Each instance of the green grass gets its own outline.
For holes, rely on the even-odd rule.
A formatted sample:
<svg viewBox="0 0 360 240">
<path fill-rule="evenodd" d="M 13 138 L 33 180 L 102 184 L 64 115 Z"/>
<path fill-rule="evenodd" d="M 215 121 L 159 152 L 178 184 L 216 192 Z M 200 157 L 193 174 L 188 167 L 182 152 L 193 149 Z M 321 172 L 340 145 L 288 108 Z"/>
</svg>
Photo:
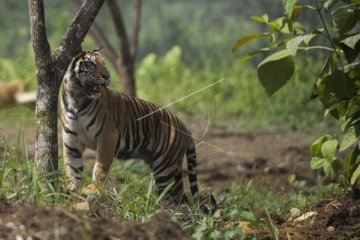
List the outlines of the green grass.
<svg viewBox="0 0 360 240">
<path fill-rule="evenodd" d="M 296 191 L 286 192 L 280 192 L 273 187 L 280 183 L 266 176 L 255 182 L 252 180 L 240 177 L 231 184 L 219 184 L 213 190 L 219 204 L 219 209 L 211 216 L 202 214 L 196 207 L 192 209 L 175 207 L 165 207 L 161 197 L 156 195 L 152 175 L 144 163 L 137 161 L 122 162 L 118 161 L 114 165 L 106 187 L 100 187 L 100 196 L 88 199 L 91 206 L 101 206 L 102 214 L 108 215 L 120 221 L 128 220 L 145 221 L 157 213 L 164 212 L 172 216 L 174 220 L 179 222 L 184 229 L 195 239 L 257 239 L 256 234 L 245 236 L 243 230 L 239 225 L 240 221 L 246 221 L 255 226 L 264 223 L 254 213 L 259 210 L 278 214 L 286 219 L 290 208 L 297 207 L 303 210 L 308 210 L 310 205 L 318 201 L 327 194 L 338 191 L 339 187 L 332 185 L 324 186 L 320 184 L 310 187 L 305 182 L 289 177 L 288 184 Z M 48 183 L 46 192 L 41 190 L 33 160 L 28 158 L 25 145 L 21 146 L 20 136 L 16 145 L 10 145 L 3 136 L 0 140 L 0 148 L 2 153 L 0 165 L 0 195 L 4 196 L 10 201 L 16 203 L 29 203 L 41 205 L 59 205 L 67 207 L 72 203 L 84 201 L 83 197 L 79 194 L 69 194 L 64 189 L 66 179 L 61 175 L 55 187 Z M 84 181 L 86 185 L 92 181 L 88 178 Z M 272 224 L 270 218 L 267 223 L 271 228 Z M 19 149 L 26 152 L 20 156 Z M 273 231 L 276 235 L 276 229 L 272 226 Z M 88 172 L 84 173 L 89 176 Z"/>
</svg>

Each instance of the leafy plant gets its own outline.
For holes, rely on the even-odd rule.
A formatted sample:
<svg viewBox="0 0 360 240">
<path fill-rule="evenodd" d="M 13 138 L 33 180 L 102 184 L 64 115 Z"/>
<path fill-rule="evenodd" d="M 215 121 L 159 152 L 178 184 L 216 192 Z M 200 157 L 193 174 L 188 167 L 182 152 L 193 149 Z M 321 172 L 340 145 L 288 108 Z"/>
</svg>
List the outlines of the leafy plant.
<svg viewBox="0 0 360 240">
<path fill-rule="evenodd" d="M 359 145 L 360 129 L 360 66 L 359 62 L 360 44 L 360 33 L 358 28 L 360 20 L 360 0 L 316 0 L 313 5 L 302 4 L 298 6 L 299 0 L 283 0 L 284 15 L 271 21 L 268 15 L 255 16 L 251 19 L 266 25 L 268 31 L 261 33 L 254 33 L 238 39 L 233 46 L 233 52 L 250 41 L 260 38 L 266 38 L 269 42 L 268 46 L 249 53 L 239 59 L 245 61 L 263 53 L 270 54 L 257 66 L 258 77 L 268 96 L 271 96 L 286 84 L 294 74 L 295 68 L 294 58 L 300 52 L 314 51 L 318 54 L 321 50 L 329 53 L 323 59 L 323 64 L 317 76 L 311 97 L 314 98 L 318 97 L 325 109 L 325 114 L 330 114 L 340 121 L 344 123 L 342 129 L 345 134 L 340 144 L 339 151 L 352 150 L 348 152 L 342 165 L 336 156 L 338 149 L 338 141 L 327 135 L 320 138 L 313 143 L 310 149 L 312 155 L 311 168 L 323 168 L 326 175 L 333 179 L 338 176 L 339 170 L 343 170 L 338 180 L 346 187 L 354 185 L 360 174 Z M 308 29 L 299 17 L 306 9 L 319 16 L 321 27 Z"/>
</svg>

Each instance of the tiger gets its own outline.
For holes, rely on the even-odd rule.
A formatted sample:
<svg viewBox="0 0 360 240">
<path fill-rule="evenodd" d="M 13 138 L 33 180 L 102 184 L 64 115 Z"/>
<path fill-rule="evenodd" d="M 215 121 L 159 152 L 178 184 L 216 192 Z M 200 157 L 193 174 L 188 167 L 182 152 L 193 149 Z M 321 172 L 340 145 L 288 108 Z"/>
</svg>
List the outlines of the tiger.
<svg viewBox="0 0 360 240">
<path fill-rule="evenodd" d="M 191 195 L 196 199 L 199 191 L 197 182 L 196 165 L 196 152 L 194 140 L 190 131 L 181 120 L 165 108 L 161 108 L 150 102 L 118 92 L 109 89 L 110 75 L 99 49 L 91 51 L 84 50 L 72 59 L 63 79 L 60 101 L 63 145 L 63 158 L 66 175 L 70 182 L 68 187 L 72 191 L 78 191 L 82 185 L 84 167 L 82 158 L 84 150 L 87 148 L 95 150 L 97 154 L 92 175 L 92 183 L 83 189 L 84 194 L 97 193 L 99 184 L 104 184 L 113 162 L 114 158 L 125 160 L 131 158 L 144 160 L 153 172 L 158 195 L 166 189 L 166 194 L 177 203 L 190 203 L 184 191 L 182 166 L 184 155 L 186 155 Z M 211 193 L 209 197 L 211 210 L 216 209 L 216 201 Z M 205 213 L 210 211 L 204 207 Z"/>
</svg>

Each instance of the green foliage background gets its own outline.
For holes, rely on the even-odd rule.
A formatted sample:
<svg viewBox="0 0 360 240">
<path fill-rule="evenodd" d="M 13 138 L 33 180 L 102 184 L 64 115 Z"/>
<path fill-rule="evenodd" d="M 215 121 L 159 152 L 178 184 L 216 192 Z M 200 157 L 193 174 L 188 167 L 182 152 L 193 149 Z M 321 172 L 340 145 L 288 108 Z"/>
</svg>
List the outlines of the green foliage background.
<svg viewBox="0 0 360 240">
<path fill-rule="evenodd" d="M 238 59 L 244 52 L 232 53 L 230 49 L 238 37 L 258 29 L 259 25 L 250 20 L 250 15 L 260 15 L 266 12 L 270 15 L 281 13 L 281 9 L 270 8 L 276 2 L 280 7 L 281 1 L 247 1 L 226 0 L 222 1 L 210 0 L 185 1 L 145 0 L 143 4 L 137 68 L 137 89 L 139 97 L 152 101 L 161 106 L 166 105 L 223 78 L 222 82 L 170 107 L 170 109 L 189 121 L 206 121 L 208 115 L 215 116 L 215 124 L 231 130 L 239 131 L 243 129 L 283 129 L 309 127 L 316 129 L 322 126 L 329 126 L 329 122 L 323 120 L 320 103 L 308 100 L 316 69 L 317 69 L 317 56 L 305 56 L 300 59 L 291 85 L 287 86 L 269 99 L 256 77 L 256 65 L 261 60 L 256 58 L 246 63 L 239 63 Z M 29 31 L 27 1 L 10 0 L 4 2 L 0 12 L 0 77 L 0 81 L 20 79 L 26 82 L 29 90 L 36 89 L 34 64 Z M 45 1 L 47 32 L 53 51 L 66 28 L 74 16 L 74 8 L 69 1 Z M 109 37 L 113 45 L 118 49 L 118 42 L 105 4 L 97 20 Z M 125 21 L 129 31 L 132 25 L 133 5 L 132 1 L 120 1 Z M 87 37 L 82 47 L 90 49 L 98 47 L 96 43 L 91 37 Z M 121 90 L 115 72 L 112 68 L 112 88 Z M 259 45 L 260 39 L 243 48 L 245 52 Z M 317 20 L 310 18 L 309 22 Z"/>
</svg>

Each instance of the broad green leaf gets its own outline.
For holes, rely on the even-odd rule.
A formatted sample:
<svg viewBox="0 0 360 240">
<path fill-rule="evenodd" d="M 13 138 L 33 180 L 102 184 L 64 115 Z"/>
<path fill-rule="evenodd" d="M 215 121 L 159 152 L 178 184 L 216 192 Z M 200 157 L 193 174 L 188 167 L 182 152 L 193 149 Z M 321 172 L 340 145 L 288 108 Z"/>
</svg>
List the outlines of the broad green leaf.
<svg viewBox="0 0 360 240">
<path fill-rule="evenodd" d="M 360 4 L 360 0 L 351 0 L 351 2 L 358 4 Z"/>
<path fill-rule="evenodd" d="M 289 53 L 294 56 L 296 55 L 298 48 L 302 41 L 303 42 L 305 40 L 308 35 L 301 35 L 299 36 L 298 36 L 294 38 L 287 42 L 286 47 Z"/>
<path fill-rule="evenodd" d="M 343 43 L 340 43 L 340 46 L 344 53 L 346 59 L 348 63 L 351 63 L 355 61 L 359 57 L 360 51 L 360 42 L 358 42 L 353 49 L 349 47 Z"/>
<path fill-rule="evenodd" d="M 323 167 L 323 165 L 326 160 L 326 159 L 318 157 L 313 157 L 311 160 L 311 169 L 317 169 Z"/>
<path fill-rule="evenodd" d="M 329 97 L 333 92 L 338 100 L 345 99 L 349 99 L 353 97 L 354 95 L 354 84 L 352 80 L 348 78 L 348 77 L 344 72 L 339 70 L 335 70 L 334 72 L 329 75 L 324 79 L 326 84 L 324 93 L 325 97 Z"/>
<path fill-rule="evenodd" d="M 336 149 L 338 144 L 337 140 L 333 139 L 334 140 L 330 140 L 323 143 L 321 147 L 321 152 L 324 158 L 329 159 L 327 160 L 332 160 L 335 156 Z"/>
<path fill-rule="evenodd" d="M 243 37 L 237 40 L 233 46 L 232 50 L 234 53 L 234 51 L 242 46 L 248 42 L 254 39 L 255 39 L 266 36 L 268 35 L 265 33 L 253 33 L 255 34 L 251 34 Z"/>
<path fill-rule="evenodd" d="M 299 0 L 283 0 L 283 6 L 288 17 L 289 18 L 291 18 L 293 13 L 294 8 L 298 1 Z"/>
<path fill-rule="evenodd" d="M 333 22 L 334 30 L 340 34 L 343 34 L 351 30 L 356 25 L 359 20 L 360 16 L 360 10 L 350 8 L 346 5 L 334 11 L 334 15 Z"/>
<path fill-rule="evenodd" d="M 325 142 L 332 139 L 333 138 L 329 135 L 324 135 L 313 142 L 310 147 L 310 153 L 312 157 L 322 157 L 321 148 L 321 147 L 323 144 Z"/>
<path fill-rule="evenodd" d="M 295 65 L 292 58 L 289 54 L 287 50 L 282 50 L 271 55 L 264 59 L 258 66 L 258 77 L 264 88 L 266 92 L 269 97 L 271 96 L 278 90 L 288 81 L 289 81 L 293 74 L 295 69 Z"/>
<path fill-rule="evenodd" d="M 348 37 L 341 41 L 343 43 L 347 46 L 353 49 L 355 49 L 355 45 L 359 42 L 360 38 L 360 33 L 359 33 L 357 34 L 356 34 L 352 36 Z"/>
<path fill-rule="evenodd" d="M 303 6 L 295 6 L 293 10 L 292 17 L 292 19 L 296 19 L 298 16 L 302 11 L 305 7 Z"/>
<path fill-rule="evenodd" d="M 345 150 L 349 148 L 351 146 L 357 141 L 358 137 L 356 134 L 355 127 L 356 126 L 350 126 L 347 130 L 345 135 L 344 136 L 339 149 L 340 152 Z"/>
<path fill-rule="evenodd" d="M 316 36 L 318 35 L 316 34 L 306 34 L 308 35 L 304 35 L 306 36 L 304 40 L 303 40 L 306 45 L 308 45 L 312 39 Z"/>
<path fill-rule="evenodd" d="M 267 14 L 265 14 L 261 16 L 251 16 L 250 18 L 258 22 L 264 23 L 268 23 L 269 18 Z"/>
<path fill-rule="evenodd" d="M 356 169 L 352 175 L 351 180 L 351 184 L 354 185 L 357 179 L 360 175 L 360 164 L 359 164 Z"/>
<path fill-rule="evenodd" d="M 333 165 L 330 162 L 326 161 L 325 161 L 323 165 L 325 175 L 331 179 L 334 179 L 336 175 L 336 172 Z"/>
</svg>

